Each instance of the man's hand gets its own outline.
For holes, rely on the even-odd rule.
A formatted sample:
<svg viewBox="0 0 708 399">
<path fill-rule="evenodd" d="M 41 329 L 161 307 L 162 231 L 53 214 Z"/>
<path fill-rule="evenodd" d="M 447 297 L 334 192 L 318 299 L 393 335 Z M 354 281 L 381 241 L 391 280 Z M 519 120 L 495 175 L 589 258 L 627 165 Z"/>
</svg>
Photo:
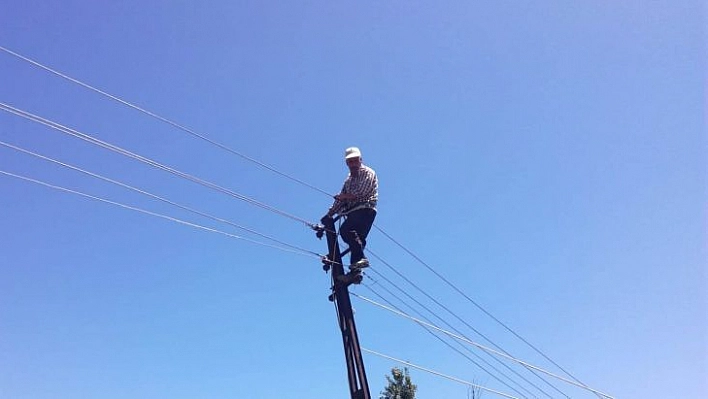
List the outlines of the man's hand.
<svg viewBox="0 0 708 399">
<path fill-rule="evenodd" d="M 334 196 L 334 198 L 340 201 L 350 201 L 356 199 L 356 197 L 354 194 L 348 193 L 342 193 Z"/>
</svg>

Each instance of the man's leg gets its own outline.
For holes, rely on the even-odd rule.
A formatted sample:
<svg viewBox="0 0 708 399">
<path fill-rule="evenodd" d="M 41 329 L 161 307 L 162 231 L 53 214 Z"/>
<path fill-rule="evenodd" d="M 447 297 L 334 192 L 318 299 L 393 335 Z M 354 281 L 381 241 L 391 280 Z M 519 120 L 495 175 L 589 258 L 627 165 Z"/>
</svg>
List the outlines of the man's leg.
<svg viewBox="0 0 708 399">
<path fill-rule="evenodd" d="M 357 231 L 358 235 L 361 242 L 362 252 L 366 245 L 366 239 L 371 229 L 376 216 L 376 211 L 372 209 L 361 209 L 360 223 L 357 227 Z"/>
<path fill-rule="evenodd" d="M 363 258 L 363 249 L 362 242 L 358 234 L 357 229 L 358 221 L 357 212 L 353 212 L 348 215 L 346 221 L 341 225 L 340 231 L 343 241 L 349 245 L 350 253 L 350 264 L 354 264 Z"/>
<path fill-rule="evenodd" d="M 366 238 L 371 228 L 376 215 L 376 211 L 372 209 L 362 209 L 351 213 L 347 216 L 347 220 L 342 224 L 341 231 L 343 240 L 349 245 L 351 253 L 350 262 L 353 265 L 365 258 L 363 250 L 366 244 Z"/>
</svg>

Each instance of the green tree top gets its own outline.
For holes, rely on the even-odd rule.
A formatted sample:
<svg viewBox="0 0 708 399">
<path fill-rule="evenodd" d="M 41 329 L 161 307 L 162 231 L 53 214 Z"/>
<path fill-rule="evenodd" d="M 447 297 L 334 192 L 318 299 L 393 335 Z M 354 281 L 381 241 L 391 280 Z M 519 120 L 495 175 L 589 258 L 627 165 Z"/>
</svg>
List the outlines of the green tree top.
<svg viewBox="0 0 708 399">
<path fill-rule="evenodd" d="M 407 368 L 401 369 L 393 367 L 391 371 L 391 376 L 386 375 L 386 377 L 388 384 L 384 390 L 381 393 L 380 399 L 415 399 L 415 397 L 417 386 L 411 382 L 411 379 Z"/>
</svg>

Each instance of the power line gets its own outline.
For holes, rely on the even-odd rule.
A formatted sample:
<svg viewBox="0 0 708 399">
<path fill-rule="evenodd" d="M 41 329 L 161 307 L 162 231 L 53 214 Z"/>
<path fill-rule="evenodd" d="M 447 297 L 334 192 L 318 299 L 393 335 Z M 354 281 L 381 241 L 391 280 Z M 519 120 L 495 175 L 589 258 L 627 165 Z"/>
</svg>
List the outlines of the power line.
<svg viewBox="0 0 708 399">
<path fill-rule="evenodd" d="M 0 50 L 53 74 L 108 98 L 140 112 L 170 125 L 195 137 L 218 147 L 230 153 L 238 156 L 246 160 L 271 171 L 281 176 L 296 182 L 331 197 L 331 194 L 317 187 L 279 170 L 272 166 L 268 165 L 207 137 L 191 129 L 171 120 L 109 93 L 67 75 L 27 57 L 1 46 Z"/>
<path fill-rule="evenodd" d="M 434 312 L 426 306 L 414 298 L 408 293 L 381 273 L 372 268 L 372 272 L 377 274 L 419 306 L 434 316 L 440 321 L 457 333 L 466 338 L 470 339 L 461 332 L 450 323 Z M 486 354 L 499 363 L 518 377 L 538 390 L 548 397 L 553 398 L 548 393 L 523 376 L 496 357 Z M 455 341 L 466 349 L 472 354 L 499 373 L 505 377 L 513 381 L 512 379 L 480 356 L 475 353 L 469 348 Z M 410 305 L 407 306 L 417 314 L 417 315 L 422 317 L 426 322 L 432 323 L 429 319 L 416 310 Z M 400 301 L 406 303 L 390 291 L 388 292 Z M 516 384 L 530 394 L 530 392 L 514 381 Z M 485 369 L 475 362 L 476 365 L 484 370 Z M 399 311 L 402 309 L 395 307 Z M 517 393 L 522 394 L 521 393 L 515 390 Z M 487 371 L 490 375 L 492 374 Z"/>
<path fill-rule="evenodd" d="M 566 374 L 578 383 L 585 386 L 585 384 L 553 360 L 542 351 L 525 339 L 510 327 L 494 316 L 477 302 L 472 299 L 459 288 L 441 274 L 435 270 L 427 263 L 379 227 L 375 226 L 381 233 L 423 265 L 430 271 L 461 295 L 485 314 L 500 325 L 505 329 L 531 348 Z"/>
<path fill-rule="evenodd" d="M 422 328 L 431 335 L 457 353 L 465 358 L 495 379 L 503 385 L 525 398 L 527 398 L 518 390 L 499 378 L 459 349 L 452 346 L 449 342 L 445 340 L 428 327 L 418 324 Z M 401 308 L 395 305 L 390 301 L 385 298 L 373 288 L 367 284 L 364 283 L 365 287 L 390 306 L 402 312 Z M 460 341 L 453 340 L 453 341 L 468 351 L 479 359 L 484 361 L 481 357 L 459 342 Z M 513 382 L 515 382 L 502 372 L 487 362 L 485 361 L 487 365 L 493 368 L 494 370 Z M 383 287 L 390 295 L 402 302 L 403 302 L 400 298 Z M 517 385 L 529 394 L 531 394 L 531 392 L 522 387 L 517 382 Z M 415 312 L 429 323 L 431 321 L 419 314 L 419 312 Z M 415 311 L 409 304 L 408 307 Z"/>
<path fill-rule="evenodd" d="M 414 283 L 407 277 L 372 251 L 368 250 L 373 256 L 385 265 L 405 281 L 416 289 L 429 299 L 446 311 L 489 343 L 507 355 L 513 357 L 507 352 L 484 334 L 482 333 L 471 325 L 465 320 L 439 301 L 426 292 L 416 284 Z M 530 371 L 549 386 L 567 398 L 569 396 L 541 376 L 535 373 L 533 370 L 529 369 Z"/>
<path fill-rule="evenodd" d="M 417 324 L 422 328 L 459 354 L 464 357 L 498 381 L 515 392 L 523 396 L 523 394 L 513 387 L 501 380 L 467 355 L 456 348 L 436 334 L 429 328 L 423 325 Z M 453 339 L 453 341 L 478 359 L 482 361 L 498 373 L 516 384 L 520 388 L 530 394 L 532 393 L 524 388 L 518 382 L 514 381 L 508 376 L 473 351 L 468 347 L 458 341 Z M 386 299 L 371 287 L 367 285 L 365 285 L 368 289 L 388 304 L 397 310 L 402 311 L 400 307 L 393 305 L 390 301 Z M 417 315 L 421 317 L 427 322 L 432 323 L 429 319 L 413 308 L 410 304 L 406 304 L 408 308 L 414 311 Z M 403 300 L 385 287 L 382 286 L 383 289 L 396 299 L 405 304 Z M 378 275 L 391 283 L 384 275 L 378 273 Z M 447 322 L 438 317 L 444 323 L 450 326 Z M 372 272 L 377 272 L 373 269 L 372 267 Z M 497 358 L 493 357 L 495 360 L 499 361 Z M 414 301 L 420 305 L 415 299 Z"/>
<path fill-rule="evenodd" d="M 257 206 L 285 217 L 301 222 L 307 226 L 313 228 L 315 224 L 276 208 L 234 191 L 175 169 L 153 160 L 91 136 L 42 117 L 17 108 L 4 103 L 0 102 L 0 109 L 7 112 L 41 124 L 101 147 L 147 164 L 154 167 L 168 172 L 201 185 L 226 194 L 243 201 Z"/>
<path fill-rule="evenodd" d="M 0 145 L 4 146 L 34 157 L 57 164 L 61 166 L 119 186 L 147 196 L 187 211 L 237 228 L 293 249 L 320 257 L 323 256 L 316 252 L 305 249 L 285 242 L 222 218 L 217 217 L 187 206 L 179 204 L 165 198 L 113 179 L 108 178 L 92 172 L 83 169 L 34 152 L 18 147 L 0 140 Z"/>
<path fill-rule="evenodd" d="M 232 238 L 246 241 L 251 243 L 292 253 L 313 257 L 312 253 L 308 253 L 261 242 L 255 240 L 201 225 L 158 213 L 110 200 L 52 184 L 32 178 L 1 170 L 0 174 L 26 181 L 57 190 L 73 194 L 86 198 L 109 204 L 126 209 L 167 220 L 180 224 L 211 232 L 220 234 Z"/>
<path fill-rule="evenodd" d="M 454 377 L 420 366 L 404 360 L 400 359 L 378 352 L 362 347 L 362 351 L 387 359 L 392 360 L 425 372 L 457 382 L 458 382 L 471 387 L 476 388 L 511 399 L 519 399 L 519 398 L 505 393 L 481 386 L 477 384 Z"/>
<path fill-rule="evenodd" d="M 379 307 L 400 316 L 411 320 L 417 323 L 422 324 L 441 332 L 453 338 L 467 343 L 485 351 L 533 369 L 577 387 L 590 391 L 609 399 L 615 399 L 611 396 L 602 392 L 553 373 L 542 368 L 501 352 L 495 350 L 475 342 L 434 325 L 387 306 L 355 293 L 350 294 L 364 301 Z"/>
</svg>

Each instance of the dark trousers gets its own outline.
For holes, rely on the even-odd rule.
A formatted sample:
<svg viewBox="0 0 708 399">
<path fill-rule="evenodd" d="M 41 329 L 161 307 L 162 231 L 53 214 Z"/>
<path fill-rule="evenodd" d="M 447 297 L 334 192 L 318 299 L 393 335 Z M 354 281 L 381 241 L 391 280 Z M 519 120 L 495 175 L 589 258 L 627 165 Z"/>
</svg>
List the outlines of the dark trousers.
<svg viewBox="0 0 708 399">
<path fill-rule="evenodd" d="M 364 258 L 364 249 L 366 245 L 366 238 L 370 231 L 376 215 L 376 210 L 369 208 L 365 208 L 349 213 L 340 228 L 340 233 L 344 242 L 348 244 L 351 251 L 350 256 L 350 264 L 353 264 Z"/>
</svg>

